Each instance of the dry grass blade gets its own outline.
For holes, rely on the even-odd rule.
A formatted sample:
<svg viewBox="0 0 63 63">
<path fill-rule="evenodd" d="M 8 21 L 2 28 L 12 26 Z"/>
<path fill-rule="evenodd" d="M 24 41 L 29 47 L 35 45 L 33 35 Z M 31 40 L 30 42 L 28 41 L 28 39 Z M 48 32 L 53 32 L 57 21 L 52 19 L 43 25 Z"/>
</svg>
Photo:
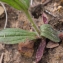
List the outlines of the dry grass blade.
<svg viewBox="0 0 63 63">
<path fill-rule="evenodd" d="M 7 21 L 8 17 L 7 16 L 7 12 L 5 7 L 3 3 L 1 1 L 0 4 L 1 4 L 6 15 L 6 18 L 4 28 L 5 29 L 7 25 Z M 0 10 L 1 10 L 1 9 L 0 8 Z"/>
<path fill-rule="evenodd" d="M 2 6 L 0 6 L 0 17 L 4 12 L 4 8 L 3 10 Z"/>
<path fill-rule="evenodd" d="M 0 63 L 2 63 L 3 59 L 4 53 L 1 54 Z"/>
</svg>

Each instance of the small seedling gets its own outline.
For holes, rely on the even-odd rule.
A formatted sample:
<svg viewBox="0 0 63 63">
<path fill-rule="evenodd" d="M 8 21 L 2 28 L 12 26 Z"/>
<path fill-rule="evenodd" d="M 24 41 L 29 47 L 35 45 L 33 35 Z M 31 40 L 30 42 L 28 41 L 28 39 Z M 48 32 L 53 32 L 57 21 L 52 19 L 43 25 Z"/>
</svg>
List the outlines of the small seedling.
<svg viewBox="0 0 63 63">
<path fill-rule="evenodd" d="M 43 38 L 46 39 L 47 38 L 54 42 L 60 42 L 60 38 L 58 36 L 57 30 L 56 32 L 51 26 L 52 25 L 47 24 L 44 24 L 40 26 L 40 30 L 34 22 L 31 16 L 30 17 L 29 8 L 30 4 L 30 0 L 0 0 L 1 1 L 6 3 L 18 10 L 20 10 L 24 12 L 29 20 L 35 31 L 33 32 L 27 31 L 22 29 L 12 28 L 7 28 L 0 31 L 0 41 L 1 43 L 10 44 L 15 44 L 26 41 L 27 40 L 33 40 L 37 38 L 35 37 L 39 37 L 43 39 Z M 39 46 L 40 48 L 44 46 L 45 45 L 41 45 Z M 41 41 L 46 42 L 44 40 Z M 40 54 L 42 53 L 38 53 L 36 54 Z M 38 60 L 37 60 L 38 62 L 41 58 Z M 45 43 L 43 43 L 43 44 L 47 44 Z M 41 52 L 43 52 L 42 50 Z M 43 47 L 43 49 L 44 49 L 44 48 Z M 42 56 L 42 55 L 41 54 L 41 56 Z M 42 44 L 42 43 L 41 43 L 41 44 Z"/>
</svg>

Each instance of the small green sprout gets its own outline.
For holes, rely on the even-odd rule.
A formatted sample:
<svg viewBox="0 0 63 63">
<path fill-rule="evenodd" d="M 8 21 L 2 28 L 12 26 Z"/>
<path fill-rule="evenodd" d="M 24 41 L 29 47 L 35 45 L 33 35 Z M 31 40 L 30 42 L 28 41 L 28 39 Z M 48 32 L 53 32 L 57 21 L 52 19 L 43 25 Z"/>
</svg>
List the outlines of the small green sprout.
<svg viewBox="0 0 63 63">
<path fill-rule="evenodd" d="M 13 28 L 7 28 L 3 30 L 0 31 L 0 42 L 7 44 L 14 44 L 25 41 L 27 39 L 32 40 L 36 39 L 37 35 L 39 37 L 44 37 L 49 39 L 55 42 L 60 42 L 60 40 L 56 31 L 48 24 L 44 24 L 40 27 L 40 31 L 34 22 L 32 18 L 29 13 L 30 0 L 0 0 L 2 2 L 4 2 L 15 8 L 15 9 L 23 11 L 25 13 L 33 27 L 34 27 L 35 31 L 36 32 L 30 32 L 25 30 Z"/>
<path fill-rule="evenodd" d="M 40 25 L 40 30 L 35 23 L 30 15 L 29 10 L 30 4 L 30 0 L 0 0 L 2 2 L 6 3 L 16 9 L 24 12 L 29 20 L 35 31 L 33 32 L 28 31 L 26 30 L 15 28 L 8 28 L 1 30 L 0 31 L 0 42 L 6 44 L 16 44 L 21 42 L 25 42 L 27 40 L 33 40 L 37 38 L 35 37 L 40 37 L 41 39 L 41 41 L 37 50 L 36 55 L 36 61 L 35 59 L 36 63 L 38 63 L 40 61 L 43 55 L 44 50 L 46 45 L 46 38 L 47 38 L 54 42 L 60 42 L 60 39 L 58 34 L 57 31 L 52 28 L 51 25 L 47 24 L 49 23 L 45 21 L 47 21 L 47 18 L 42 14 L 44 16 L 42 16 L 44 20 L 44 23 L 46 23 L 41 26 Z M 62 34 L 63 35 L 62 33 L 60 36 L 60 38 Z M 62 35 L 62 37 L 63 37 L 63 36 Z"/>
</svg>

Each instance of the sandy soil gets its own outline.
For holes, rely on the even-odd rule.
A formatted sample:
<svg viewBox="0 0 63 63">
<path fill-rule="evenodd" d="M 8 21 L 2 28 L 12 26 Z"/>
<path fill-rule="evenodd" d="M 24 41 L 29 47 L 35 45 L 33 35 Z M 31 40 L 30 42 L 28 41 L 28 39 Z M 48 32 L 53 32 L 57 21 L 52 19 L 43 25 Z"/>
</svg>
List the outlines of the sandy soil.
<svg viewBox="0 0 63 63">
<path fill-rule="evenodd" d="M 51 1 L 42 7 L 42 6 L 37 4 L 36 2 L 38 1 L 39 3 L 40 4 L 42 0 L 35 0 L 34 3 L 36 3 L 36 6 L 31 9 L 30 12 L 31 14 L 33 19 L 34 19 L 40 29 L 40 25 L 42 24 L 42 16 L 43 8 L 49 12 L 43 11 L 47 14 L 48 18 L 49 24 L 53 25 L 51 26 L 60 31 L 62 31 L 63 29 L 63 11 L 62 13 L 63 9 L 62 10 L 61 9 L 59 13 L 59 11 L 53 12 L 54 10 L 55 5 L 54 7 L 54 5 L 57 1 L 57 4 L 59 0 L 55 0 Z M 34 55 L 32 58 L 27 58 L 23 57 L 19 51 L 18 50 L 18 44 L 14 45 L 10 45 L 0 44 L 0 57 L 3 52 L 4 54 L 3 62 L 1 63 L 33 63 L 34 59 Z M 32 30 L 33 32 L 33 29 L 29 22 L 28 21 L 28 20 L 24 13 L 21 11 L 16 10 L 7 5 L 5 5 L 7 9 L 8 15 L 8 21 L 7 28 L 12 28 L 10 27 L 15 28 L 19 28 L 27 30 L 31 30 L 30 31 Z M 47 49 L 46 47 L 44 54 L 44 55 L 40 62 L 38 63 L 63 63 L 63 48 L 62 41 L 59 46 L 55 48 L 51 49 Z M 5 20 L 5 16 L 2 18 L 0 18 L 0 29 L 3 29 L 4 27 Z"/>
</svg>

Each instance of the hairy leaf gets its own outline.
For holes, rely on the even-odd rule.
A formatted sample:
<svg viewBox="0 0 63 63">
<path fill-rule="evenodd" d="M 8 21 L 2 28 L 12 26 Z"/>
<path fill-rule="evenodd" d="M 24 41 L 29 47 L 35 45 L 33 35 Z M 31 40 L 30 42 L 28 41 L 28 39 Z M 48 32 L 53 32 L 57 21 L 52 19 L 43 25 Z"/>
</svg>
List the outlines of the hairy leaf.
<svg viewBox="0 0 63 63">
<path fill-rule="evenodd" d="M 35 39 L 36 35 L 36 33 L 34 32 L 30 32 L 25 30 L 14 28 L 7 28 L 5 29 L 0 31 L 0 42 L 7 44 L 15 44 L 20 42 L 24 42 L 26 40 L 31 40 Z"/>
<path fill-rule="evenodd" d="M 41 29 L 41 36 L 43 36 L 55 42 L 60 42 L 60 39 L 59 39 L 57 31 L 54 30 L 51 26 L 52 25 L 47 24 L 43 24 L 40 29 Z"/>
<path fill-rule="evenodd" d="M 30 0 L 0 0 L 1 1 L 6 3 L 15 8 L 19 10 L 22 10 L 26 15 L 32 25 L 37 33 L 38 36 L 40 32 L 38 28 L 35 24 L 30 14 L 29 15 L 28 7 L 29 9 Z"/>
</svg>

